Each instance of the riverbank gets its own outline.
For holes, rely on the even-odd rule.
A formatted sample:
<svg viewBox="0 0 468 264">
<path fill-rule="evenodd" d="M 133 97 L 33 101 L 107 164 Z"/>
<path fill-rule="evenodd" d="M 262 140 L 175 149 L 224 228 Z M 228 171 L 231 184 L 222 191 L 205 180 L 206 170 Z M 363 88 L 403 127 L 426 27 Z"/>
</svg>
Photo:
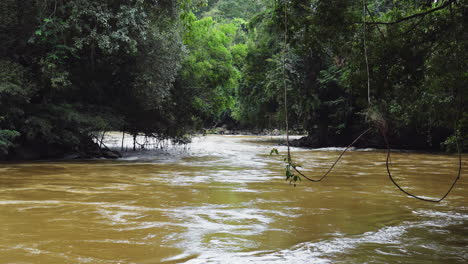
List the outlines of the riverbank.
<svg viewBox="0 0 468 264">
<path fill-rule="evenodd" d="M 356 148 L 363 148 L 386 149 L 388 148 L 411 151 L 430 152 L 438 153 L 445 152 L 453 153 L 459 150 L 455 147 L 448 147 L 443 144 L 445 143 L 434 144 L 430 144 L 426 142 L 422 142 L 419 138 L 409 138 L 387 135 L 388 146 L 383 135 L 375 132 L 369 132 L 357 140 L 352 146 Z M 311 148 L 309 149 L 335 147 L 344 147 L 348 146 L 360 136 L 360 134 L 356 134 L 351 137 L 331 137 L 326 141 L 319 140 L 318 135 L 309 135 L 296 139 L 290 141 L 290 145 L 294 147 Z M 464 154 L 467 150 L 460 149 Z"/>
<path fill-rule="evenodd" d="M 82 139 L 79 147 L 69 148 L 52 144 L 30 143 L 12 149 L 9 155 L 0 155 L 0 160 L 7 161 L 27 161 L 49 159 L 95 159 L 99 158 L 112 159 L 116 159 L 121 158 L 123 153 L 132 150 L 148 150 L 157 149 L 164 150 L 171 146 L 181 145 L 182 146 L 189 144 L 193 137 L 210 135 L 257 136 L 281 136 L 284 138 L 278 140 L 278 144 L 286 145 L 285 136 L 285 131 L 277 129 L 259 129 L 255 130 L 239 129 L 229 129 L 225 127 L 216 127 L 218 128 L 206 129 L 197 133 L 177 140 L 165 139 L 161 139 L 139 135 L 135 138 L 129 134 L 123 134 L 120 132 L 106 132 L 106 138 L 102 141 L 90 138 Z M 320 140 L 317 135 L 304 135 L 304 131 L 293 131 L 289 134 L 295 138 L 290 138 L 290 146 L 311 149 L 337 147 L 346 147 L 358 137 L 358 134 L 344 137 L 330 136 L 326 141 Z M 405 139 L 403 142 L 398 138 L 389 136 L 390 148 L 396 149 L 429 153 L 440 153 L 445 152 L 438 146 L 428 147 L 416 140 Z M 370 148 L 377 149 L 386 149 L 387 146 L 382 135 L 371 131 L 352 145 L 356 148 L 366 149 Z"/>
<path fill-rule="evenodd" d="M 16 147 L 7 155 L 0 156 L 0 160 L 9 161 L 29 161 L 49 159 L 94 159 L 99 158 L 114 159 L 121 158 L 122 154 L 118 151 L 97 143 L 90 139 L 81 141 L 84 142 L 77 148 L 68 148 L 63 146 L 52 144 L 31 143 Z"/>
<path fill-rule="evenodd" d="M 306 131 L 291 131 L 289 135 L 297 137 L 289 141 L 290 146 L 295 147 L 311 149 L 341 147 L 346 147 L 352 143 L 360 134 L 355 133 L 344 136 L 342 135 L 329 135 L 326 140 L 321 140 L 317 134 L 313 134 L 307 135 Z M 443 149 L 443 144 L 431 144 L 422 140 L 421 139 L 403 135 L 387 135 L 390 147 L 390 148 L 405 151 L 415 151 L 429 153 L 457 152 L 456 148 Z M 228 129 L 224 127 L 218 127 L 216 128 L 204 130 L 203 135 L 230 135 L 275 136 L 285 136 L 285 131 L 277 129 L 260 129 L 254 130 L 232 129 Z M 383 136 L 379 131 L 369 131 L 353 144 L 353 147 L 361 149 L 387 149 L 387 145 Z M 282 144 L 286 145 L 286 141 L 285 138 Z"/>
</svg>

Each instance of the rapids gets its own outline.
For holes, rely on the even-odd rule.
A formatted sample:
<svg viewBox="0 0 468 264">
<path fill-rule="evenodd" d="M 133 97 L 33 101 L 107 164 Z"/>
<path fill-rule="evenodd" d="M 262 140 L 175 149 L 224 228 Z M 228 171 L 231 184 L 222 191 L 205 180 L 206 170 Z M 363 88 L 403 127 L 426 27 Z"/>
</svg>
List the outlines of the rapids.
<svg viewBox="0 0 468 264">
<path fill-rule="evenodd" d="M 405 196 L 392 185 L 385 172 L 385 152 L 371 149 L 349 151 L 326 180 L 320 183 L 301 181 L 295 188 L 284 180 L 284 168 L 281 155 L 285 155 L 285 148 L 276 144 L 280 137 L 258 136 L 211 136 L 198 137 L 189 145 L 160 150 L 128 151 L 120 160 L 52 161 L 0 164 L 0 263 L 269 263 L 468 263 L 468 203 L 466 171 L 450 196 L 440 204 L 425 203 Z M 437 197 L 444 193 L 456 175 L 458 158 L 452 155 L 397 152 L 392 155 L 394 177 L 413 192 L 428 197 Z M 294 159 L 311 175 L 318 175 L 327 168 L 339 153 L 339 148 L 313 150 L 293 148 Z M 119 135 L 114 133 L 107 139 L 108 145 L 120 146 Z M 279 148 L 280 156 L 269 156 L 272 147 Z"/>
</svg>

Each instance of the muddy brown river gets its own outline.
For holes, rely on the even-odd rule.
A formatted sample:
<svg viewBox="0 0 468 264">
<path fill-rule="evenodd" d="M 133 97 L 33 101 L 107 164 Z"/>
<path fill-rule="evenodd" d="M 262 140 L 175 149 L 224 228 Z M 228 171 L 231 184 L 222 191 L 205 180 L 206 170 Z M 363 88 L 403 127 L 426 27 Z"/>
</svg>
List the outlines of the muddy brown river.
<svg viewBox="0 0 468 264">
<path fill-rule="evenodd" d="M 320 183 L 301 181 L 296 188 L 284 181 L 284 167 L 281 156 L 269 156 L 270 150 L 276 146 L 283 155 L 286 149 L 275 145 L 279 138 L 251 136 L 216 136 L 197 137 L 188 147 L 169 148 L 166 152 L 154 151 L 127 152 L 124 158 L 118 160 L 62 161 L 42 161 L 27 163 L 0 163 L 0 263 L 26 264 L 85 263 L 292 263 L 468 263 L 468 180 L 464 169 L 460 180 L 449 197 L 439 204 L 418 201 L 399 192 L 390 182 L 385 172 L 385 152 L 376 150 L 355 150 L 347 153 L 330 176 Z M 409 190 L 425 197 L 437 198 L 447 190 L 457 172 L 457 157 L 452 155 L 397 152 L 392 155 L 393 169 L 396 180 Z M 341 150 L 332 148 L 313 150 L 293 148 L 294 159 L 312 176 L 324 172 Z M 108 144 L 119 146 L 118 134 L 108 140 Z M 465 167 L 468 156 L 464 155 Z"/>
</svg>

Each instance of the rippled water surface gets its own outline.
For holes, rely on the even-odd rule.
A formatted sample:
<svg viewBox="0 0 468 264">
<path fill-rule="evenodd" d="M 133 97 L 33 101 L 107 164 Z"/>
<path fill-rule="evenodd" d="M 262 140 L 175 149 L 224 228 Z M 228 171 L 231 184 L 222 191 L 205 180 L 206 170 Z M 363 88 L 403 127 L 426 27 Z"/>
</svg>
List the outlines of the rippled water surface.
<svg viewBox="0 0 468 264">
<path fill-rule="evenodd" d="M 466 171 L 450 196 L 440 204 L 427 203 L 403 196 L 389 181 L 385 172 L 385 152 L 373 150 L 358 150 L 347 153 L 328 178 L 321 183 L 301 182 L 296 188 L 284 181 L 282 157 L 268 155 L 275 144 L 275 138 L 247 136 L 208 136 L 195 139 L 186 149 L 180 147 L 164 153 L 146 152 L 128 153 L 121 160 L 66 161 L 0 164 L 0 263 L 290 263 L 468 263 L 468 202 Z M 422 154 L 398 152 L 392 156 L 394 177 L 410 190 L 426 197 L 438 197 L 446 191 L 457 172 L 457 157 L 449 155 Z M 293 149 L 294 158 L 312 176 L 324 172 L 339 153 L 339 149 L 325 149 L 315 150 Z M 280 154 L 284 154 L 285 148 L 279 147 Z"/>
</svg>

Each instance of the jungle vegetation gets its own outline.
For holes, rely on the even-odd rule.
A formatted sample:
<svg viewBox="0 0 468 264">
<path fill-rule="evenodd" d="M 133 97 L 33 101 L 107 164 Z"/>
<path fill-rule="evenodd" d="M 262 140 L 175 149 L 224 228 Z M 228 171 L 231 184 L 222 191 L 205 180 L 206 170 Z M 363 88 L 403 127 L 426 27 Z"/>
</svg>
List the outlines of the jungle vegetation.
<svg viewBox="0 0 468 264">
<path fill-rule="evenodd" d="M 294 131 L 307 131 L 308 137 L 297 144 L 316 147 L 345 145 L 369 126 L 369 109 L 373 109 L 385 123 L 385 128 L 394 147 L 413 149 L 456 151 L 457 134 L 463 137 L 462 148 L 467 149 L 468 122 L 467 99 L 468 68 L 467 29 L 468 1 L 460 0 L 226 0 L 1 0 L 0 8 L 0 159 L 23 158 L 26 150 L 39 149 L 41 154 L 31 158 L 60 157 L 67 153 L 88 151 L 98 131 L 124 131 L 133 135 L 142 134 L 165 139 L 177 139 L 206 128 L 227 124 L 236 129 L 284 129 L 285 106 L 288 110 L 289 124 Z M 376 130 L 361 146 L 383 147 L 383 141 Z M 283 103 L 286 83 L 288 104 Z"/>
</svg>

